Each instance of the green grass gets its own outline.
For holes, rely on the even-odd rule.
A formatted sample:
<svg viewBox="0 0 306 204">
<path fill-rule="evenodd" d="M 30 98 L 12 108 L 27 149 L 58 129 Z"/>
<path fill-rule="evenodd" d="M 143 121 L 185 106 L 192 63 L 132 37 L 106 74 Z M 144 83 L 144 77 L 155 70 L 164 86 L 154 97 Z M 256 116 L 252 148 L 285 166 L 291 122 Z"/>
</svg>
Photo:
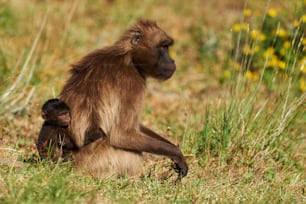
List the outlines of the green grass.
<svg viewBox="0 0 306 204">
<path fill-rule="evenodd" d="M 281 79 L 279 70 L 270 68 L 262 61 L 255 61 L 257 78 L 245 74 L 251 67 L 241 65 L 254 59 L 250 56 L 239 61 L 242 70 L 232 70 L 230 54 L 232 42 L 230 28 L 242 18 L 244 8 L 249 8 L 254 12 L 264 12 L 270 8 L 275 8 L 286 16 L 285 21 L 290 25 L 291 19 L 301 15 L 301 8 L 305 7 L 305 2 L 297 0 L 288 2 L 270 1 L 227 2 L 222 0 L 200 1 L 122 1 L 94 1 L 34 1 L 30 3 L 21 1 L 7 1 L 0 3 L 0 183 L 0 203 L 269 203 L 305 203 L 305 190 L 306 179 L 305 168 L 306 156 L 305 152 L 306 94 L 300 88 L 299 79 L 306 76 L 297 67 L 302 51 L 300 46 L 295 54 L 294 48 L 286 55 L 288 75 Z M 37 155 L 35 143 L 42 121 L 40 117 L 40 107 L 45 100 L 58 95 L 68 75 L 69 65 L 77 61 L 91 50 L 112 44 L 128 26 L 132 24 L 138 17 L 152 18 L 174 38 L 176 42 L 171 52 L 175 57 L 178 70 L 173 78 L 163 83 L 152 80 L 148 80 L 148 91 L 142 115 L 143 122 L 179 145 L 186 156 L 189 167 L 189 175 L 181 181 L 177 181 L 177 176 L 172 169 L 172 162 L 165 158 L 145 155 L 144 174 L 138 178 L 95 178 L 77 171 L 69 163 L 61 164 L 51 164 L 43 161 L 33 162 Z M 249 42 L 243 36 L 236 39 L 239 43 Z M 230 70 L 230 77 L 224 75 L 224 70 Z M 264 45 L 260 51 L 266 50 Z"/>
</svg>

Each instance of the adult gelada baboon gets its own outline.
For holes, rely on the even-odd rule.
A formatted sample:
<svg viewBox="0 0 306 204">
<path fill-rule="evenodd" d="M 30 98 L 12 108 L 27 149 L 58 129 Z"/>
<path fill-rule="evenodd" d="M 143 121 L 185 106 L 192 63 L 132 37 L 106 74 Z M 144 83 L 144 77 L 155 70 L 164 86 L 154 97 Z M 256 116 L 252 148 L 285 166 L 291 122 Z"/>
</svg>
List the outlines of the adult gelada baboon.
<svg viewBox="0 0 306 204">
<path fill-rule="evenodd" d="M 74 159 L 77 166 L 86 169 L 93 174 L 99 176 L 108 171 L 115 172 L 120 175 L 137 175 L 141 169 L 142 151 L 167 156 L 175 162 L 175 169 L 181 178 L 187 175 L 188 169 L 184 156 L 178 147 L 138 122 L 145 92 L 147 76 L 162 80 L 166 80 L 172 76 L 176 68 L 174 60 L 170 58 L 168 49 L 173 43 L 173 39 L 166 34 L 155 22 L 148 20 L 140 20 L 132 27 L 112 46 L 91 52 L 71 68 L 71 74 L 62 91 L 60 97 L 67 102 L 71 110 L 72 118 L 70 129 L 72 138 L 80 150 L 74 153 Z M 86 146 L 82 146 L 87 137 L 100 138 Z"/>
</svg>

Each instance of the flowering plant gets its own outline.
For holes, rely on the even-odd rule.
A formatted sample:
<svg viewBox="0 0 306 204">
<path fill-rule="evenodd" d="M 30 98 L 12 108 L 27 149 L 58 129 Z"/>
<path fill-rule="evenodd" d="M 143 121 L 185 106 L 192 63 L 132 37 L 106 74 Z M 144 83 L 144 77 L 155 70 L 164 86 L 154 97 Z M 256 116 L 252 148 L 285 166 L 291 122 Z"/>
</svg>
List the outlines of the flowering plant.
<svg viewBox="0 0 306 204">
<path fill-rule="evenodd" d="M 238 72 L 243 73 L 246 78 L 251 81 L 257 81 L 260 77 L 263 72 L 262 79 L 268 87 L 273 89 L 276 80 L 281 81 L 286 78 L 293 77 L 296 87 L 298 87 L 300 91 L 305 92 L 306 90 L 306 57 L 305 53 L 306 41 L 304 34 L 305 34 L 306 15 L 302 12 L 293 19 L 291 21 L 286 18 L 286 13 L 271 7 L 267 12 L 259 28 L 253 27 L 252 22 L 260 19 L 258 13 L 249 9 L 244 9 L 244 18 L 242 22 L 234 24 L 232 28 L 233 45 L 232 46 L 229 64 L 224 70 L 223 78 L 230 78 L 234 72 Z"/>
</svg>

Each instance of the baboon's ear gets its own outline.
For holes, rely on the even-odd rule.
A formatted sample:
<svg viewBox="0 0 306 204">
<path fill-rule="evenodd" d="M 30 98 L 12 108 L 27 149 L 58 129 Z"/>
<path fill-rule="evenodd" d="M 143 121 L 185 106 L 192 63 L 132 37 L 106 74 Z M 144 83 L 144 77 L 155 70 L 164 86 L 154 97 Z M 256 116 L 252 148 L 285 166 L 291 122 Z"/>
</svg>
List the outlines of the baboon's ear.
<svg viewBox="0 0 306 204">
<path fill-rule="evenodd" d="M 141 39 L 143 34 L 142 33 L 141 31 L 136 31 L 131 41 L 132 44 L 134 45 L 138 44 L 138 43 Z"/>
</svg>

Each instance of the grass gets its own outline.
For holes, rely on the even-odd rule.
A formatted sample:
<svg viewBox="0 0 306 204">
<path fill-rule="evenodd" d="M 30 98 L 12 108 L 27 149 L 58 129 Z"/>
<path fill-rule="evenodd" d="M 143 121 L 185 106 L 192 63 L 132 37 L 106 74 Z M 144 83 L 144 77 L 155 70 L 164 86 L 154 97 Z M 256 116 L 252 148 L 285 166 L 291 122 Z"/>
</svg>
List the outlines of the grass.
<svg viewBox="0 0 306 204">
<path fill-rule="evenodd" d="M 218 203 L 305 203 L 305 184 L 306 180 L 305 167 L 306 158 L 305 125 L 306 120 L 305 103 L 306 93 L 298 89 L 298 79 L 305 76 L 297 70 L 296 62 L 300 60 L 301 46 L 298 55 L 294 55 L 294 49 L 285 57 L 288 62 L 288 71 L 297 73 L 278 80 L 273 80 L 280 75 L 264 63 L 256 69 L 257 79 L 248 77 L 247 70 L 235 71 L 230 70 L 231 76 L 229 80 L 224 78 L 224 70 L 232 69 L 228 59 L 231 41 L 230 29 L 243 15 L 244 8 L 249 8 L 253 11 L 264 12 L 272 8 L 285 12 L 288 17 L 297 15 L 297 4 L 305 6 L 305 2 L 296 0 L 288 2 L 245 1 L 225 2 L 221 0 L 184 2 L 170 1 L 147 1 L 57 1 L 25 3 L 21 1 L 4 1 L 0 3 L 0 142 L 0 203 Z M 77 171 L 68 163 L 62 164 L 52 164 L 42 161 L 34 162 L 30 161 L 36 154 L 35 143 L 42 121 L 40 117 L 40 107 L 45 100 L 58 95 L 68 75 L 69 64 L 73 63 L 92 50 L 110 44 L 116 40 L 125 29 L 139 17 L 153 18 L 177 41 L 171 51 L 176 61 L 178 69 L 174 77 L 163 84 L 153 80 L 148 80 L 148 91 L 142 116 L 144 123 L 148 125 L 179 145 L 186 156 L 190 170 L 188 176 L 181 181 L 177 181 L 169 160 L 165 158 L 145 154 L 144 174 L 139 178 L 94 178 Z M 253 57 L 243 58 L 249 65 Z M 244 38 L 237 38 L 242 42 L 246 42 Z"/>
</svg>

